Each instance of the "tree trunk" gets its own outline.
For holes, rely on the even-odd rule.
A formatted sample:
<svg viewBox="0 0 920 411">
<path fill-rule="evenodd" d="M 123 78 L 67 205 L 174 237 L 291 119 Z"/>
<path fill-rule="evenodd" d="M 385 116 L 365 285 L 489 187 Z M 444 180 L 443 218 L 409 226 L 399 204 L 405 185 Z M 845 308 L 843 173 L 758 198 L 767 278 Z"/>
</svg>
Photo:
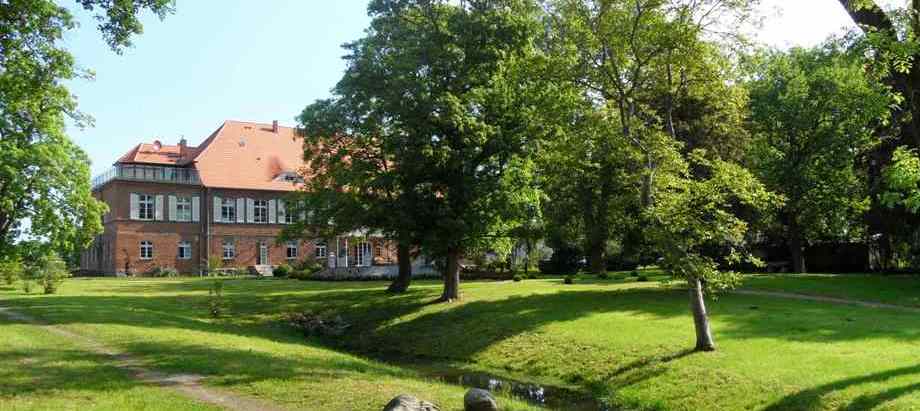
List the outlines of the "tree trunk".
<svg viewBox="0 0 920 411">
<path fill-rule="evenodd" d="M 690 306 L 694 320 L 696 335 L 696 351 L 715 351 L 716 347 L 711 333 L 708 316 L 705 305 L 702 283 L 699 279 L 694 278 L 688 280 L 690 287 Z"/>
<path fill-rule="evenodd" d="M 789 233 L 788 246 L 792 262 L 792 270 L 796 273 L 805 273 L 807 269 L 804 256 L 804 243 L 801 231 L 797 224 L 791 223 L 789 226 Z"/>
<path fill-rule="evenodd" d="M 589 269 L 592 274 L 600 274 L 605 271 L 606 266 L 604 258 L 605 241 L 592 241 L 589 252 Z"/>
<path fill-rule="evenodd" d="M 444 281 L 444 288 L 443 293 L 438 301 L 447 302 L 461 298 L 460 297 L 459 289 L 460 259 L 461 253 L 459 249 L 453 248 L 449 248 L 448 251 L 446 268 L 443 275 Z"/>
<path fill-rule="evenodd" d="M 396 279 L 391 283 L 387 290 L 389 293 L 402 293 L 408 290 L 411 282 L 411 264 L 410 245 L 406 242 L 400 241 L 397 245 L 398 275 Z"/>
</svg>

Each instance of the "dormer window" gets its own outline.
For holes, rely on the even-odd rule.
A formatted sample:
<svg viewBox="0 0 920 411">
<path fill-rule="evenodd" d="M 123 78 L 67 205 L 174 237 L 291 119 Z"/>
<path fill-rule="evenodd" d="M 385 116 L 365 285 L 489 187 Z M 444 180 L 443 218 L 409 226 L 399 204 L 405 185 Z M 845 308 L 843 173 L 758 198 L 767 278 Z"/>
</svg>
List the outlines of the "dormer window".
<svg viewBox="0 0 920 411">
<path fill-rule="evenodd" d="M 280 181 L 292 183 L 303 183 L 303 178 L 296 173 L 292 172 L 282 172 L 276 177 L 275 181 Z"/>
</svg>

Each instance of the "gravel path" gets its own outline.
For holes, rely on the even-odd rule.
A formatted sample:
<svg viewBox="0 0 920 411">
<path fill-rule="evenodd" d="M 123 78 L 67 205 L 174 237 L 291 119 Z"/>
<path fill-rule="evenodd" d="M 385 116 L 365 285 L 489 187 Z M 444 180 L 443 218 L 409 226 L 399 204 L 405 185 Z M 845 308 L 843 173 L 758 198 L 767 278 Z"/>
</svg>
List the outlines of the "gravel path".
<svg viewBox="0 0 920 411">
<path fill-rule="evenodd" d="M 117 351 L 92 338 L 81 335 L 59 326 L 47 324 L 33 317 L 0 306 L 0 314 L 16 321 L 32 324 L 42 328 L 50 332 L 82 343 L 92 352 L 110 357 L 114 366 L 129 372 L 133 378 L 144 383 L 166 388 L 192 399 L 236 411 L 281 411 L 285 409 L 261 400 L 246 398 L 226 391 L 204 386 L 200 383 L 204 377 L 192 374 L 167 374 L 151 370 L 142 366 L 142 362 L 127 353 Z"/>
<path fill-rule="evenodd" d="M 731 292 L 735 294 L 763 296 L 771 297 L 823 302 L 852 305 L 871 308 L 892 309 L 916 313 L 920 313 L 920 308 L 866 301 L 821 296 L 802 294 L 784 292 L 766 291 L 746 289 L 738 289 Z"/>
</svg>

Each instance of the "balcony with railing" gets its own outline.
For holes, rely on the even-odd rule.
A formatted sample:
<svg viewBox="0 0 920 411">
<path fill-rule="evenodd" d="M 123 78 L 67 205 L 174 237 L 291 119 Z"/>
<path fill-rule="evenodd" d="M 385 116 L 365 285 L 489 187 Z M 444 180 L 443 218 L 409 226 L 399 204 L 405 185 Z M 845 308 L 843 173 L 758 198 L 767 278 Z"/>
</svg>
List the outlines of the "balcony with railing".
<svg viewBox="0 0 920 411">
<path fill-rule="evenodd" d="M 200 185 L 200 178 L 197 170 L 189 168 L 183 168 L 163 166 L 140 165 L 126 164 L 118 164 L 107 171 L 93 178 L 92 183 L 93 191 L 113 180 L 139 181 L 195 185 Z"/>
</svg>

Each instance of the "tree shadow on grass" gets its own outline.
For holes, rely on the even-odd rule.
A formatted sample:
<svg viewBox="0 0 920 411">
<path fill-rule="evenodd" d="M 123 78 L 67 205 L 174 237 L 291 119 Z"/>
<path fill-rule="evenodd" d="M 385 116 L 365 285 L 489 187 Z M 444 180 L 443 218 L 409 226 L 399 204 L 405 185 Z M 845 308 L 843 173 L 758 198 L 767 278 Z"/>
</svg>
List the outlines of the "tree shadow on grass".
<svg viewBox="0 0 920 411">
<path fill-rule="evenodd" d="M 75 390 L 109 392 L 134 388 L 141 384 L 129 378 L 126 372 L 106 363 L 111 359 L 106 356 L 79 350 L 61 349 L 32 349 L 28 350 L 18 350 L 0 351 L 0 389 L 0 398 L 13 398 L 30 394 L 51 395 L 57 392 Z"/>
<path fill-rule="evenodd" d="M 826 400 L 836 392 L 845 390 L 849 388 L 872 383 L 882 383 L 895 378 L 916 375 L 920 379 L 920 365 L 914 365 L 861 376 L 844 379 L 827 384 L 807 389 L 785 397 L 779 401 L 766 407 L 765 411 L 798 410 L 816 410 L 825 409 Z M 912 383 L 907 385 L 891 388 L 872 394 L 864 394 L 857 397 L 845 406 L 841 406 L 839 409 L 849 411 L 856 411 L 869 410 L 885 403 L 920 390 L 920 383 Z"/>
</svg>

